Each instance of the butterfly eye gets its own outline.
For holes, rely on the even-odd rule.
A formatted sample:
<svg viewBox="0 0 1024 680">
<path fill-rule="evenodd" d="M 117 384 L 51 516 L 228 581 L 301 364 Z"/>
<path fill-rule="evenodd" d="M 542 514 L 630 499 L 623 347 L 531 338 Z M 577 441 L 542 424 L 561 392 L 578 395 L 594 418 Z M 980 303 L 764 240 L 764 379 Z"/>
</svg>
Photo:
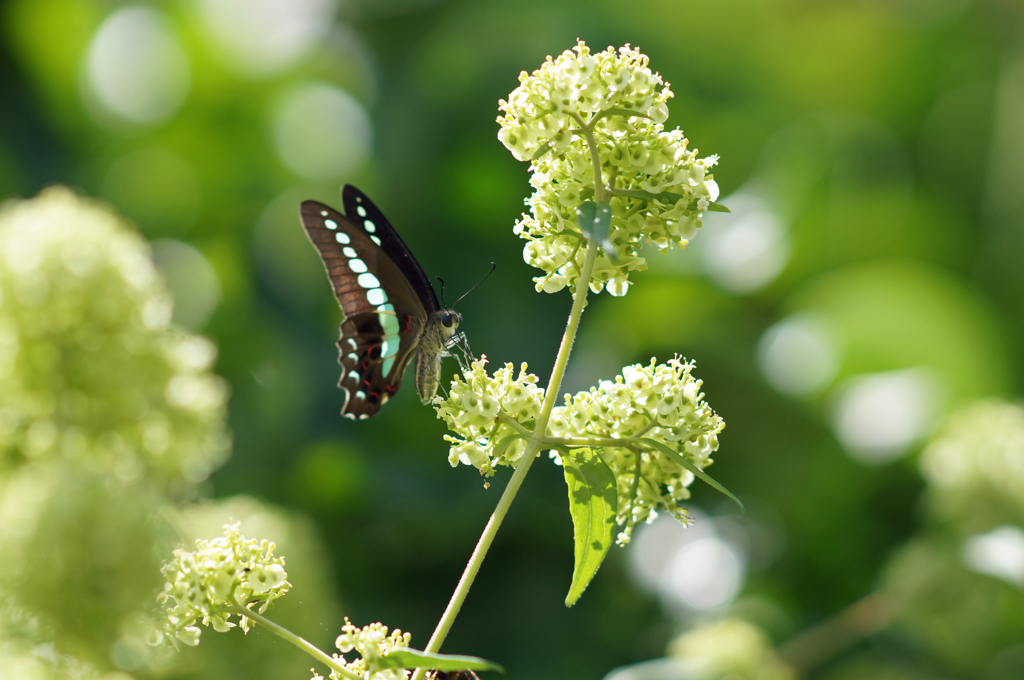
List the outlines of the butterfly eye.
<svg viewBox="0 0 1024 680">
<path fill-rule="evenodd" d="M 454 320 L 454 315 L 451 313 L 446 313 L 441 316 L 441 321 L 444 326 L 448 328 L 452 327 Z"/>
</svg>

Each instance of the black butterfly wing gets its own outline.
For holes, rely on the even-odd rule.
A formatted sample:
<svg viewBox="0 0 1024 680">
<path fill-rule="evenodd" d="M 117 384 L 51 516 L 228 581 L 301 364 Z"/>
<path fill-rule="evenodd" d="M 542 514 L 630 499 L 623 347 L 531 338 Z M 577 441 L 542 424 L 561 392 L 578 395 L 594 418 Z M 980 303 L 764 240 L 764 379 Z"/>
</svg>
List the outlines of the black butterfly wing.
<svg viewBox="0 0 1024 680">
<path fill-rule="evenodd" d="M 307 235 L 321 256 L 337 300 L 345 317 L 340 326 L 339 363 L 344 367 L 339 385 L 347 397 L 341 413 L 350 418 L 369 418 L 398 390 L 405 369 L 417 347 L 429 314 L 419 292 L 402 267 L 403 262 L 394 260 L 383 246 L 386 242 L 392 250 L 412 257 L 393 229 L 376 208 L 363 195 L 362 202 L 372 208 L 372 223 L 357 215 L 358 222 L 318 202 L 305 200 L 300 206 L 300 216 Z M 412 260 L 423 283 L 427 279 L 417 264 Z M 431 289 L 430 303 L 437 304 Z"/>
<path fill-rule="evenodd" d="M 381 248 L 403 273 L 406 280 L 415 291 L 428 315 L 440 308 L 434 291 L 429 280 L 416 259 L 386 218 L 365 194 L 352 185 L 345 185 L 342 191 L 342 199 L 346 216 L 354 223 L 358 224 L 371 238 L 376 237 Z"/>
</svg>

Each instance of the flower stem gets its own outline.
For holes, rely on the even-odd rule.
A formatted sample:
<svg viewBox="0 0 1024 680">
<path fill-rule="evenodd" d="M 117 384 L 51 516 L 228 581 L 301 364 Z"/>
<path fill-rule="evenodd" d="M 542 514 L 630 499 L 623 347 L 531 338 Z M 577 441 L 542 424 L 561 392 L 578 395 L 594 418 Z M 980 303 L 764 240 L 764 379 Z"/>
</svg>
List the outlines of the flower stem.
<svg viewBox="0 0 1024 680">
<path fill-rule="evenodd" d="M 548 385 L 543 403 L 533 435 L 528 439 L 526 448 L 479 540 L 447 607 L 424 651 L 432 653 L 438 652 L 456 618 L 498 530 L 522 484 L 524 479 L 546 440 L 545 435 L 548 422 L 558 394 L 586 300 L 597 254 L 598 243 L 592 239 L 588 246 L 582 270 L 577 285 L 573 305 Z M 411 680 L 423 680 L 426 673 L 425 669 L 417 669 Z"/>
<path fill-rule="evenodd" d="M 590 239 L 580 276 L 577 282 L 573 305 L 567 325 L 552 372 L 545 395 L 544 401 L 534 429 L 535 441 L 545 438 L 550 415 L 561 388 L 561 384 L 576 335 L 579 323 L 586 300 L 599 246 L 596 240 Z"/>
<path fill-rule="evenodd" d="M 328 655 L 306 640 L 280 625 L 244 607 L 238 606 L 230 606 L 225 608 L 231 612 L 248 618 L 259 624 L 300 649 L 335 671 L 340 675 L 351 680 L 362 680 L 361 676 L 349 670 L 336 659 Z"/>
<path fill-rule="evenodd" d="M 588 144 L 592 158 L 594 177 L 594 201 L 600 203 L 605 201 L 606 190 L 603 184 L 601 168 L 601 163 L 596 140 L 593 134 L 592 125 L 585 124 L 580 116 L 574 113 L 569 113 L 581 124 L 581 130 Z M 589 285 L 589 275 L 587 281 Z M 577 289 L 579 292 L 579 285 Z"/>
</svg>

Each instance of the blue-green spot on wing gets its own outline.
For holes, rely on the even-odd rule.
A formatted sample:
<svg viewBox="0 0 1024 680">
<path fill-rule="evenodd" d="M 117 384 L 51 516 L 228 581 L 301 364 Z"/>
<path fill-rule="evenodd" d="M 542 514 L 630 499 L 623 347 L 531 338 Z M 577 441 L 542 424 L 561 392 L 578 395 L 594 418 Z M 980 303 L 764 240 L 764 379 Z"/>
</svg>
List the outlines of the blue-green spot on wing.
<svg viewBox="0 0 1024 680">
<path fill-rule="evenodd" d="M 605 557 L 614 537 L 617 508 L 617 494 L 615 477 L 612 471 L 596 452 L 586 448 L 579 448 L 561 454 L 574 530 L 574 569 L 571 586 L 565 602 L 567 606 L 572 606 L 579 598 L 598 570 Z"/>
</svg>

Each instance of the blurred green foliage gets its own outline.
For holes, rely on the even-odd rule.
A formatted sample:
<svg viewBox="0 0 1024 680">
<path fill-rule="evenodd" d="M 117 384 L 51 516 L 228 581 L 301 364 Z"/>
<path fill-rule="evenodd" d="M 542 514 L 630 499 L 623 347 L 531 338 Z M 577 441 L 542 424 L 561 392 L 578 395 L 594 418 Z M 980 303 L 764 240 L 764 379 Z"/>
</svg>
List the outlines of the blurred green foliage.
<svg viewBox="0 0 1024 680">
<path fill-rule="evenodd" d="M 129 4 L 104 0 L 10 0 L 0 8 L 0 197 L 30 197 L 56 181 L 106 200 L 153 242 L 155 260 L 177 301 L 174 321 L 211 339 L 218 349 L 215 370 L 229 385 L 234 457 L 198 490 L 216 498 L 245 493 L 282 506 L 327 548 L 311 558 L 338 591 L 353 622 L 379 621 L 413 632 L 413 645 L 424 645 L 498 496 L 473 474 L 448 468 L 442 425 L 406 388 L 371 422 L 352 424 L 338 418 L 337 308 L 297 220 L 297 202 L 308 197 L 337 205 L 340 184 L 357 183 L 382 207 L 430 275 L 444 275 L 450 291 L 463 291 L 496 260 L 497 274 L 459 305 L 472 348 L 496 361 L 526 361 L 541 376 L 550 368 L 569 306 L 568 295 L 536 295 L 511 227 L 523 208 L 527 173 L 496 140 L 497 101 L 515 87 L 517 75 L 583 38 L 592 46 L 638 44 L 675 91 L 668 126 L 682 126 L 696 149 L 723 157 L 715 175 L 733 215 L 712 215 L 686 252 L 657 257 L 625 298 L 595 297 L 586 314 L 564 390 L 584 389 L 631 363 L 680 353 L 695 360 L 709 402 L 728 423 L 713 475 L 751 506 L 750 526 L 773 527 L 765 560 L 751 558 L 744 593 L 735 604 L 780 643 L 897 578 L 907 601 L 955 601 L 836 653 L 808 677 L 1020 678 L 1020 587 L 964 567 L 959 536 L 926 511 L 916 459 L 922 440 L 954 409 L 975 398 L 1020 396 L 1024 337 L 1024 193 L 1024 5 L 1008 0 L 613 2 L 238 2 L 203 0 Z M 572 533 L 560 470 L 539 464 L 496 542 L 444 650 L 493 658 L 521 678 L 598 678 L 614 667 L 664 655 L 668 641 L 708 613 L 680 613 L 630 579 L 626 552 L 617 549 L 573 610 L 561 605 L 571 577 Z M 224 651 L 194 650 L 210 663 L 205 674 L 193 655 L 181 677 L 283 677 L 277 663 L 253 663 L 273 642 L 208 635 Z M 75 517 L 65 558 L 89 551 L 98 526 L 131 543 L 133 509 L 31 505 L 37 519 Z M 890 439 L 877 439 L 879 384 L 921 401 Z M 326 606 L 294 621 L 297 634 L 330 640 L 340 627 L 337 609 Z M 334 91 L 297 123 L 284 112 L 325 83 Z M 19 559 L 48 562 L 55 548 L 24 536 Z M 44 481 L 107 488 L 109 482 L 55 472 Z M 972 534 L 1020 523 L 1020 514 L 972 524 Z M 714 514 L 720 501 L 710 489 L 695 488 L 695 504 Z M 62 582 L 39 591 L 44 612 L 60 601 Z M 88 649 L 80 626 L 68 633 L 66 651 Z M 59 403 L 69 423 L 76 417 L 74 395 Z M 1 450 L 4 475 L 20 457 Z M 113 468 L 133 484 L 139 467 Z M 309 662 L 294 658 L 293 673 L 304 674 Z M 13 442 L 3 414 L 0 441 Z M 805 369 L 804 382 L 778 382 Z"/>
</svg>

